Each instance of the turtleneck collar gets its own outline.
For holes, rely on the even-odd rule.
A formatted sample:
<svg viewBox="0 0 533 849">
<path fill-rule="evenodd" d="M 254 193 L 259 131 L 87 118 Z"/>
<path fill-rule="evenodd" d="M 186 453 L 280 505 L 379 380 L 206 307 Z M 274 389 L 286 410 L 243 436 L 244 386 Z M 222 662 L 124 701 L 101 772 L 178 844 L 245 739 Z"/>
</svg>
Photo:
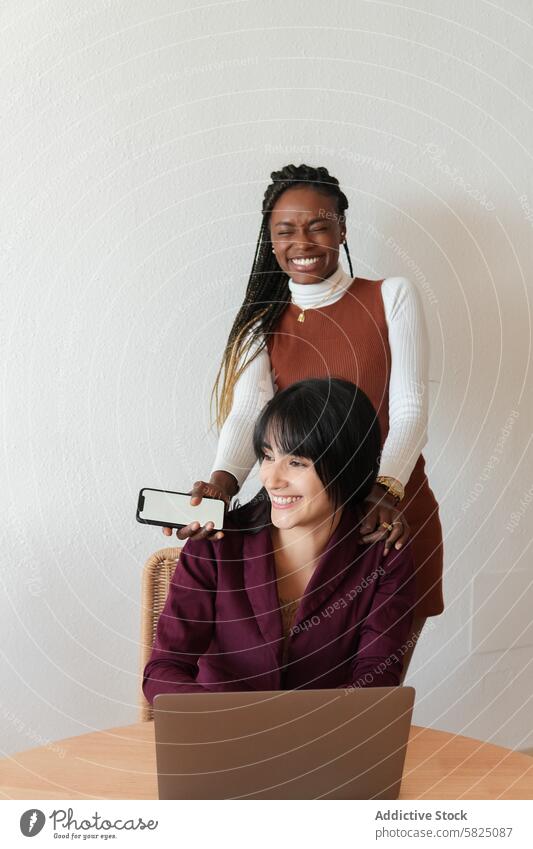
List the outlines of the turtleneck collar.
<svg viewBox="0 0 533 849">
<path fill-rule="evenodd" d="M 300 307 L 306 308 L 311 307 L 319 302 L 324 306 L 334 303 L 342 297 L 353 281 L 349 274 L 345 271 L 339 262 L 334 272 L 327 278 L 320 282 L 307 284 L 296 283 L 290 277 L 288 281 L 289 289 L 291 293 L 291 301 Z M 326 293 L 334 287 L 336 287 L 330 297 L 326 299 Z"/>
</svg>

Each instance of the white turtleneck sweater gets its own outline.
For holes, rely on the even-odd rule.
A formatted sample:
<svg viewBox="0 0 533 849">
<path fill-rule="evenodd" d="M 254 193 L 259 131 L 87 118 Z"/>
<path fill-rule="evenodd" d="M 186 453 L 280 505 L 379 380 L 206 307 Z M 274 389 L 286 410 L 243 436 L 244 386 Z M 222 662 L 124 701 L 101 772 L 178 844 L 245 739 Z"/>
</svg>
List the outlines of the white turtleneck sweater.
<svg viewBox="0 0 533 849">
<path fill-rule="evenodd" d="M 382 293 L 391 354 L 391 369 L 389 387 L 389 431 L 382 450 L 379 474 L 392 477 L 406 485 L 417 459 L 427 441 L 428 389 L 427 383 L 429 348 L 424 314 L 416 287 L 406 277 L 389 277 L 382 282 Z M 215 459 L 210 471 L 223 470 L 234 475 L 240 488 L 256 462 L 252 444 L 253 428 L 258 415 L 275 392 L 272 377 L 272 367 L 266 347 L 247 367 L 235 385 L 232 409 L 221 430 Z M 288 278 L 291 301 L 300 307 L 327 306 L 341 299 L 353 281 L 339 263 L 334 273 L 322 282 L 311 284 L 299 284 Z M 335 283 L 339 285 L 329 299 L 324 296 Z M 256 340 L 255 345 L 248 354 L 248 359 L 259 345 L 261 340 Z"/>
</svg>

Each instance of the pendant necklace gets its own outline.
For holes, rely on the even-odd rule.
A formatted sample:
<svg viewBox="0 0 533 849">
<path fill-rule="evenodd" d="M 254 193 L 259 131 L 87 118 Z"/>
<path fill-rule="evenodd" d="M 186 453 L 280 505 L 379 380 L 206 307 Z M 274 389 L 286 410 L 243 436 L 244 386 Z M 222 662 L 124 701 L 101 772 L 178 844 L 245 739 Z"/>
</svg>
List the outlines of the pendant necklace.
<svg viewBox="0 0 533 849">
<path fill-rule="evenodd" d="M 303 323 L 305 320 L 305 311 L 308 309 L 316 309 L 320 307 L 333 293 L 337 289 L 339 285 L 340 281 L 337 281 L 328 291 L 323 299 L 319 303 L 312 306 L 306 307 L 300 307 L 300 312 L 297 319 L 298 322 Z"/>
</svg>

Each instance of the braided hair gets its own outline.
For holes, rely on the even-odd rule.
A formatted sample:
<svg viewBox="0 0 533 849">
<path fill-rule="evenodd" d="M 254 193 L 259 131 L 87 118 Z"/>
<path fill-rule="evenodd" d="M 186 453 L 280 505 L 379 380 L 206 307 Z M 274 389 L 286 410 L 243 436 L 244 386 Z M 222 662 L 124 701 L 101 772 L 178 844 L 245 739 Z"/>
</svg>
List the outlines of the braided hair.
<svg viewBox="0 0 533 849">
<path fill-rule="evenodd" d="M 216 424 L 220 429 L 230 413 L 233 401 L 233 392 L 235 384 L 249 363 L 254 360 L 265 347 L 267 335 L 272 332 L 286 307 L 290 302 L 289 275 L 281 270 L 272 251 L 269 227 L 270 217 L 273 207 L 284 191 L 299 184 L 307 185 L 328 196 L 336 199 L 338 216 L 343 216 L 348 206 L 348 200 L 340 188 L 338 180 L 329 174 L 327 168 L 288 164 L 278 171 L 271 172 L 272 181 L 265 191 L 262 207 L 262 220 L 251 272 L 244 299 L 232 326 L 211 395 L 211 406 L 214 396 L 216 407 Z M 261 335 L 263 340 L 249 360 L 247 355 Z M 348 246 L 345 240 L 344 246 L 353 279 L 353 271 Z"/>
</svg>

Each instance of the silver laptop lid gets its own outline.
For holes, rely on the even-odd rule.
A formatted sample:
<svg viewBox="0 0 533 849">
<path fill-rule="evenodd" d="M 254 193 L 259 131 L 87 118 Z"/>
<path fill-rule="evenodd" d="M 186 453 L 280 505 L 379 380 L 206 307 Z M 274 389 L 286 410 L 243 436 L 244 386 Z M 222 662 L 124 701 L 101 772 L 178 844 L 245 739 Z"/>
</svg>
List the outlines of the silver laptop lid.
<svg viewBox="0 0 533 849">
<path fill-rule="evenodd" d="M 396 687 L 341 689 L 165 694 L 154 698 L 154 711 L 159 799 L 397 799 L 399 794 L 415 694 L 414 687 Z"/>
</svg>

